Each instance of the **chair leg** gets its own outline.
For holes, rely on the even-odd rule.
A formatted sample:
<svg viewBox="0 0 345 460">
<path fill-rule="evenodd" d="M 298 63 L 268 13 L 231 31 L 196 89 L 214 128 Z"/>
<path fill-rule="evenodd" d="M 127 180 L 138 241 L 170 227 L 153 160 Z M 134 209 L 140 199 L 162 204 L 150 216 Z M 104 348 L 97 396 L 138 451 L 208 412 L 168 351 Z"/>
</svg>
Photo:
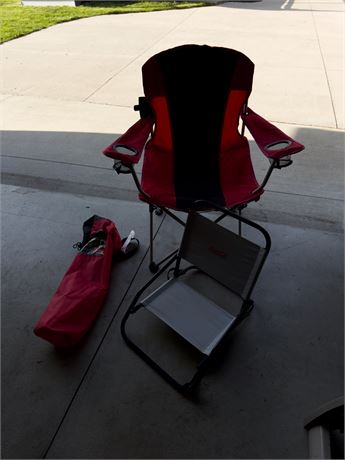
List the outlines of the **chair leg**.
<svg viewBox="0 0 345 460">
<path fill-rule="evenodd" d="M 172 252 L 162 259 L 158 263 L 154 261 L 154 253 L 153 246 L 154 240 L 153 217 L 153 212 L 157 215 L 161 215 L 165 213 L 170 216 L 182 225 L 185 225 L 185 222 L 180 219 L 168 210 L 165 208 L 161 208 L 153 204 L 149 204 L 150 222 L 150 243 L 149 258 L 150 256 L 149 270 L 153 273 L 157 273 L 158 270 L 161 264 L 173 257 L 178 251 L 177 249 Z"/>
<path fill-rule="evenodd" d="M 214 220 L 214 223 L 218 223 L 226 217 L 226 214 L 224 213 Z M 242 236 L 242 222 L 240 221 L 238 221 L 238 235 L 241 236 Z M 235 213 L 237 209 L 237 212 L 240 217 L 241 216 L 242 210 L 245 207 L 240 207 L 238 208 L 233 210 Z"/>
<path fill-rule="evenodd" d="M 238 221 L 238 232 L 239 236 L 242 236 L 242 222 L 240 221 Z M 238 211 L 238 215 L 241 216 L 242 210 L 242 208 L 239 208 Z"/>
<path fill-rule="evenodd" d="M 156 207 L 155 212 L 156 215 L 159 216 L 163 215 L 164 212 L 162 208 Z"/>
<path fill-rule="evenodd" d="M 150 204 L 149 203 L 150 223 L 150 259 L 149 268 L 152 273 L 156 273 L 158 270 L 158 265 L 154 262 L 153 257 L 153 214 L 155 207 L 154 205 Z"/>
</svg>

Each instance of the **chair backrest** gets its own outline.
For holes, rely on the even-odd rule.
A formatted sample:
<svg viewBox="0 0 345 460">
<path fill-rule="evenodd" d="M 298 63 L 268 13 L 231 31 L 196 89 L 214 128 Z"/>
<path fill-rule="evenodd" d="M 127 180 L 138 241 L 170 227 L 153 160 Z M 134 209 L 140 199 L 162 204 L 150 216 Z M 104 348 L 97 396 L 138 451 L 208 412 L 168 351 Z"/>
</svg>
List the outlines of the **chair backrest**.
<svg viewBox="0 0 345 460">
<path fill-rule="evenodd" d="M 207 274 L 239 295 L 244 299 L 249 296 L 253 288 L 269 249 L 269 247 L 264 248 L 249 240 L 240 236 L 203 216 L 200 213 L 189 213 L 186 226 L 179 251 L 179 256 L 197 267 Z M 258 229 L 259 227 L 256 223 L 254 228 Z"/>
<path fill-rule="evenodd" d="M 184 45 L 158 53 L 149 59 L 142 68 L 144 93 L 154 113 L 156 122 L 152 142 L 162 152 L 173 152 L 174 158 L 175 184 L 176 196 L 189 196 L 192 201 L 201 197 L 212 197 L 217 202 L 222 203 L 223 199 L 220 181 L 219 162 L 219 153 L 230 149 L 232 145 L 241 143 L 241 137 L 238 131 L 239 115 L 251 92 L 254 68 L 254 64 L 244 54 L 231 49 L 201 45 Z M 190 182 L 193 176 L 193 186 L 191 191 Z M 196 167 L 199 172 L 195 174 Z"/>
</svg>

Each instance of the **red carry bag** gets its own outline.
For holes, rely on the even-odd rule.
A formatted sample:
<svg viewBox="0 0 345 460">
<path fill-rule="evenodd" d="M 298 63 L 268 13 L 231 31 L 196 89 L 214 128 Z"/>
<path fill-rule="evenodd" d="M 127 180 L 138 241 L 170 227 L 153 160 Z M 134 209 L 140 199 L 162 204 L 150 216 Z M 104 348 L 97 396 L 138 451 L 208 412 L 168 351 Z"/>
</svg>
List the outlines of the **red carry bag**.
<svg viewBox="0 0 345 460">
<path fill-rule="evenodd" d="M 84 237 L 82 242 L 77 244 L 79 251 L 64 276 L 56 292 L 34 328 L 34 334 L 50 342 L 57 347 L 69 347 L 78 343 L 88 331 L 96 319 L 105 300 L 109 289 L 111 268 L 114 256 L 121 253 L 122 241 L 115 225 L 111 220 L 94 215 L 83 224 Z"/>
</svg>

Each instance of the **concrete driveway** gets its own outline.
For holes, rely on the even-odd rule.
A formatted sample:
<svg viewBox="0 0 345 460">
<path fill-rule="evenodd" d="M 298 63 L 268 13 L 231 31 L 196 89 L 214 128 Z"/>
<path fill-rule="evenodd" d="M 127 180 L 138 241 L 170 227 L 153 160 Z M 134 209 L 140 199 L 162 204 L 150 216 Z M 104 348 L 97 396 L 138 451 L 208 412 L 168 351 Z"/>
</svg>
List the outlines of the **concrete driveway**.
<svg viewBox="0 0 345 460">
<path fill-rule="evenodd" d="M 344 68 L 344 3 L 340 0 L 319 1 L 307 0 L 265 0 L 255 3 L 230 2 L 209 7 L 188 10 L 95 17 L 62 24 L 1 45 L 3 77 L 0 103 L 2 110 L 2 322 L 3 458 L 305 458 L 308 454 L 303 418 L 324 402 L 343 394 L 343 242 Z M 262 199 L 246 211 L 246 215 L 264 223 L 273 235 L 273 249 L 254 296 L 257 306 L 247 324 L 235 335 L 223 365 L 202 382 L 199 402 L 185 400 L 163 382 L 125 347 L 119 333 L 119 322 L 136 289 L 151 275 L 147 269 L 148 219 L 146 206 L 137 201 L 135 188 L 127 176 L 114 176 L 110 161 L 99 152 L 138 118 L 132 107 L 142 93 L 140 67 L 155 52 L 184 43 L 218 45 L 237 49 L 248 55 L 256 65 L 254 85 L 250 106 L 307 147 L 288 170 L 276 171 Z M 50 299 L 74 255 L 72 244 L 80 239 L 82 222 L 95 213 L 114 219 L 122 235 L 134 227 L 142 243 L 139 255 L 113 270 L 111 293 L 98 321 L 83 345 L 72 352 L 60 352 L 34 336 L 31 329 Z M 163 253 L 178 243 L 179 233 L 168 217 L 156 217 L 158 251 Z M 258 176 L 262 177 L 268 165 L 253 144 L 253 162 Z"/>
</svg>

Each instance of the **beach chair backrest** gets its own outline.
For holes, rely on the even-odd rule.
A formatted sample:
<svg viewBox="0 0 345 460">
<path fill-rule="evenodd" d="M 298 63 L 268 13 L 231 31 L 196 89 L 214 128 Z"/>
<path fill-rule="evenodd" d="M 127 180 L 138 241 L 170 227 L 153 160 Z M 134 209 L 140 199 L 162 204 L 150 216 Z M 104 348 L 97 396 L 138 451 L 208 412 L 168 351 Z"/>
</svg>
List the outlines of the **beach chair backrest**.
<svg viewBox="0 0 345 460">
<path fill-rule="evenodd" d="M 188 217 L 178 256 L 196 266 L 204 272 L 245 299 L 251 291 L 254 285 L 263 262 L 266 253 L 265 249 L 255 243 L 212 221 L 198 213 L 190 213 Z"/>
</svg>

